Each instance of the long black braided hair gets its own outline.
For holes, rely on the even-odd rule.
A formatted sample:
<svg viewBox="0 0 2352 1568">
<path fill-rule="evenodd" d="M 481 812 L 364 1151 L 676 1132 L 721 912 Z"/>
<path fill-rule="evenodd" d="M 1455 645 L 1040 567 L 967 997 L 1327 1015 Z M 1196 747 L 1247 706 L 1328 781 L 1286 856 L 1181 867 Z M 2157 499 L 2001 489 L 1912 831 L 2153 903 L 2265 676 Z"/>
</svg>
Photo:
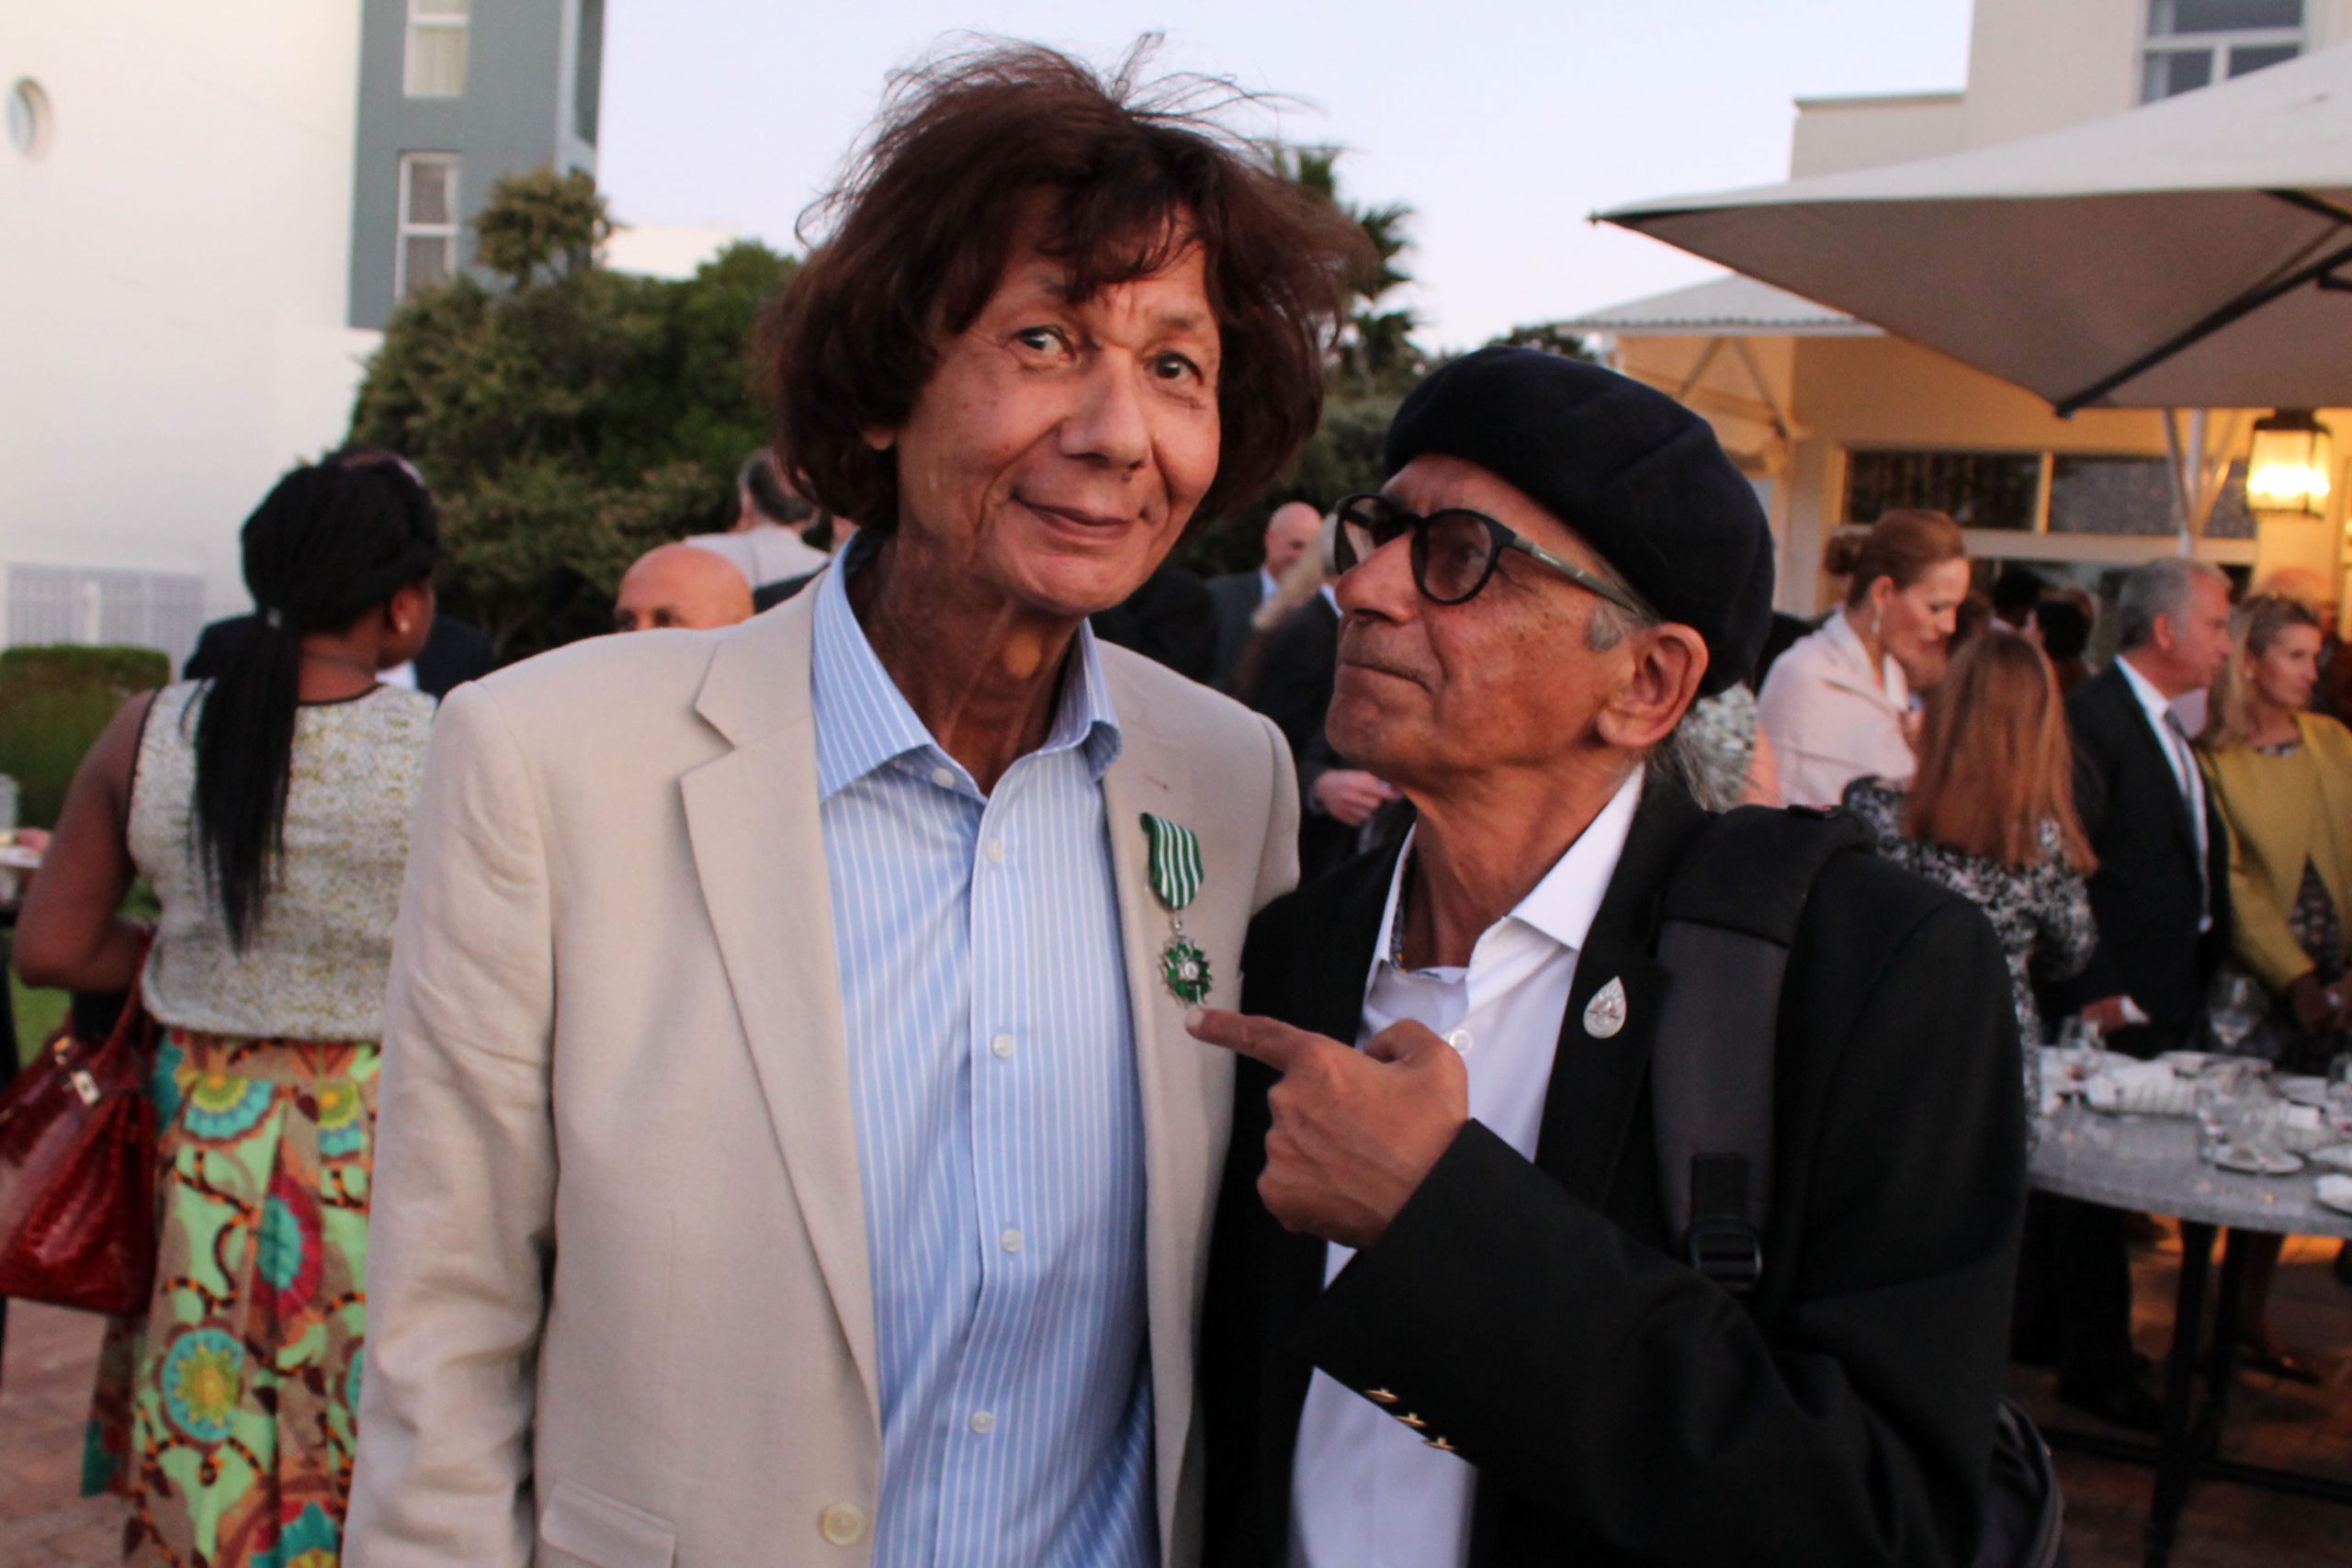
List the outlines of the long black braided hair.
<svg viewBox="0 0 2352 1568">
<path fill-rule="evenodd" d="M 203 696 L 195 739 L 194 827 L 207 882 L 222 908 L 233 946 L 242 952 L 256 931 L 284 851 L 284 824 L 299 705 L 300 637 L 309 632 L 341 630 L 383 604 L 397 591 L 429 579 L 439 553 L 439 519 L 429 494 L 412 471 L 389 454 L 356 451 L 287 473 L 246 521 L 242 535 L 243 576 L 257 609 L 250 633 L 236 644 Z"/>
</svg>

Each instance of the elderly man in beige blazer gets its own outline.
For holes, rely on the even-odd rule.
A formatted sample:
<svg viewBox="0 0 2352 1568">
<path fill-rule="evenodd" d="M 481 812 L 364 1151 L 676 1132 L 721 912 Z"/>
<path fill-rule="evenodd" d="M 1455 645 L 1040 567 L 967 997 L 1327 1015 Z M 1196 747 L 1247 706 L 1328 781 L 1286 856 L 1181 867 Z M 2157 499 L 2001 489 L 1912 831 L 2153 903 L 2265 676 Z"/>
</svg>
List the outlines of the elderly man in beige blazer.
<svg viewBox="0 0 2352 1568">
<path fill-rule="evenodd" d="M 1223 141 L 1141 110 L 1060 55 L 1018 48 L 940 72 L 901 99 L 781 314 L 775 349 L 782 440 L 804 494 L 869 526 L 808 592 L 742 626 L 602 639 L 529 662 L 461 692 L 442 710 L 397 933 L 381 1089 L 361 1437 L 345 1547 L 354 1566 L 879 1564 L 886 1568 L 1164 1568 L 1198 1562 L 1200 1460 L 1193 1360 L 1213 1187 L 1227 1140 L 1231 1068 L 1183 1032 L 1192 1002 L 1234 998 L 1248 917 L 1295 881 L 1293 771 L 1278 731 L 1225 698 L 1091 637 L 1083 617 L 1133 592 L 1196 516 L 1265 481 L 1312 429 L 1342 230 Z"/>
</svg>

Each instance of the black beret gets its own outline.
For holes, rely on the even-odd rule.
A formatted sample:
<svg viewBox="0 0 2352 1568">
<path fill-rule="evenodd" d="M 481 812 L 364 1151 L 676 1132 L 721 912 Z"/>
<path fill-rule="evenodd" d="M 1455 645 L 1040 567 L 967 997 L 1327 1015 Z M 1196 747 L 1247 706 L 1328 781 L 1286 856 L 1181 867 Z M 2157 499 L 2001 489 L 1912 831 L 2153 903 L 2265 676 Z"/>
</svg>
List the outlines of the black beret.
<svg viewBox="0 0 2352 1568">
<path fill-rule="evenodd" d="M 1579 536 L 1666 619 L 1699 631 L 1711 656 L 1701 693 L 1712 695 L 1747 677 L 1757 662 L 1770 622 L 1774 543 L 1755 491 L 1723 451 L 1708 423 L 1660 391 L 1602 367 L 1532 349 L 1490 346 L 1453 361 L 1424 378 L 1406 398 L 1386 436 L 1384 463 L 1391 475 L 1421 454 L 1449 455 L 1485 468 L 1531 497 Z"/>
</svg>

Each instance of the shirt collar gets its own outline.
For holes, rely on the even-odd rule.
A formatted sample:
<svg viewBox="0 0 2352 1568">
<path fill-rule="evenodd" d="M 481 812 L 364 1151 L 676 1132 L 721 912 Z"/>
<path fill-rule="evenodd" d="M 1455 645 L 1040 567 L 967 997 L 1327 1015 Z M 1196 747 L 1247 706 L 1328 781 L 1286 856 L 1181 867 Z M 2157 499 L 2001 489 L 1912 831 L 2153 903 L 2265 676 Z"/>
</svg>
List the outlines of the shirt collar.
<svg viewBox="0 0 2352 1568">
<path fill-rule="evenodd" d="M 969 785 L 968 776 L 944 751 L 881 664 L 847 600 L 846 581 L 869 561 L 881 541 L 862 530 L 817 583 L 811 657 L 811 684 L 820 798 L 826 799 L 881 767 L 913 755 L 954 771 L 959 784 Z M 1098 782 L 1122 751 L 1122 736 L 1091 628 L 1081 621 L 1069 652 L 1054 721 L 1036 756 L 1075 749 L 1081 750 L 1091 777 Z"/>
<path fill-rule="evenodd" d="M 2172 714 L 2171 704 L 2131 662 L 2127 657 L 2119 655 L 2114 661 L 2152 723 L 2162 736 L 2167 734 L 2167 725 Z"/>
<path fill-rule="evenodd" d="M 1503 920 L 1518 922 L 1571 952 L 1582 949 L 1623 851 L 1645 784 L 1645 769 L 1636 767 L 1589 826 Z M 1388 934 L 1386 942 L 1375 955 L 1366 988 L 1385 963 L 1402 969 L 1402 897 L 1418 827 L 1408 834 L 1394 869 L 1379 930 Z"/>
</svg>

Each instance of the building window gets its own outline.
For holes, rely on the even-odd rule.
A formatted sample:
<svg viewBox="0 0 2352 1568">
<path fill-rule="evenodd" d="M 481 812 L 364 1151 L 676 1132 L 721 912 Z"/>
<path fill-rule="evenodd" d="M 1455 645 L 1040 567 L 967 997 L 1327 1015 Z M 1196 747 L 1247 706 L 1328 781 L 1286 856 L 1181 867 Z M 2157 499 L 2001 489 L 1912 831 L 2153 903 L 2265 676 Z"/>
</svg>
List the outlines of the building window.
<svg viewBox="0 0 2352 1568">
<path fill-rule="evenodd" d="M 573 105 L 575 135 L 592 147 L 597 142 L 600 105 L 601 59 L 604 30 L 604 0 L 581 0 L 575 62 Z"/>
<path fill-rule="evenodd" d="M 10 144 L 26 158 L 38 158 L 47 152 L 52 133 L 52 113 L 48 96 L 40 84 L 29 78 L 20 78 L 11 86 L 6 107 L 7 134 Z"/>
<path fill-rule="evenodd" d="M 2303 0 L 2149 0 L 2147 35 L 2143 51 L 2142 101 L 2152 102 L 2292 59 L 2303 49 Z"/>
<path fill-rule="evenodd" d="M 2149 538 L 2176 536 L 2179 530 L 2169 464 L 2161 457 L 2050 453 L 1855 450 L 1848 453 L 1845 517 L 1851 524 L 1869 525 L 1888 510 L 1917 506 L 1947 513 L 1966 529 L 2054 535 Z M 2201 535 L 2208 540 L 2251 541 L 2256 536 L 2256 520 L 2245 503 L 2246 464 L 2239 459 L 2230 469 Z"/>
<path fill-rule="evenodd" d="M 2037 454 L 2010 452 L 1856 450 L 1848 462 L 1846 517 L 1867 525 L 1892 509 L 1921 508 L 1946 513 L 1965 528 L 2020 531 L 2034 528 L 2039 502 L 2041 459 Z"/>
<path fill-rule="evenodd" d="M 409 97 L 458 97 L 464 93 L 467 72 L 469 0 L 408 0 L 404 92 Z"/>
<path fill-rule="evenodd" d="M 400 224 L 396 259 L 395 299 L 402 302 L 421 291 L 445 282 L 456 272 L 458 263 L 459 159 L 450 154 L 410 153 L 401 156 Z"/>
</svg>

